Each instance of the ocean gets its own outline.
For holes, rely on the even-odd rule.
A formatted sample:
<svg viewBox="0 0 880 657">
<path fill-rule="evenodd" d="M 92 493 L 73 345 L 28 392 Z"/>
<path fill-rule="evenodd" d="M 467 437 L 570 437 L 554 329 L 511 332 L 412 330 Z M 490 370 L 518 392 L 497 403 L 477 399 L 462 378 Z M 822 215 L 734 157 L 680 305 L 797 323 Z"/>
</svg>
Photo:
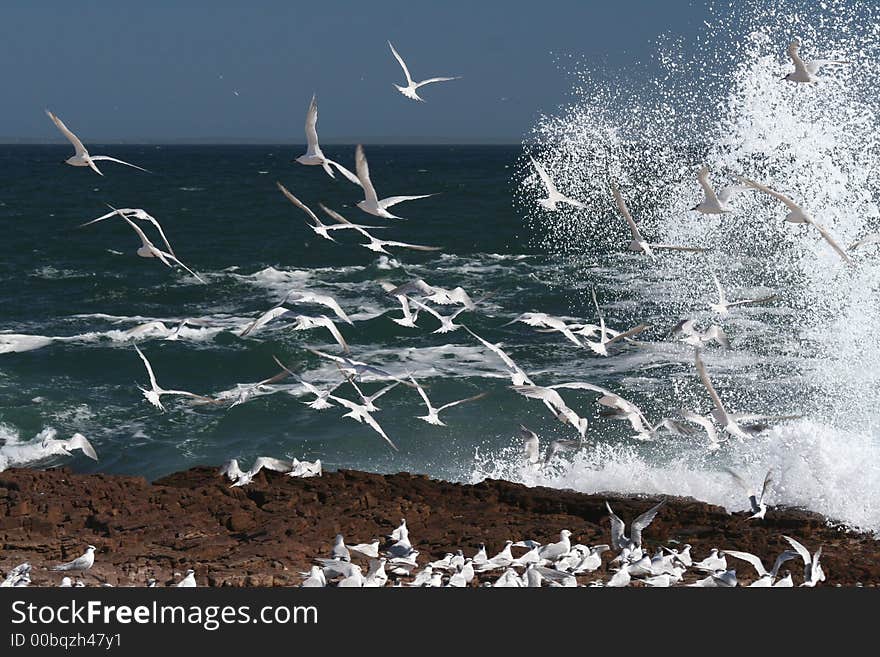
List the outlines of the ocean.
<svg viewBox="0 0 880 657">
<path fill-rule="evenodd" d="M 880 424 L 877 420 L 880 268 L 870 246 L 847 268 L 815 231 L 783 222 L 783 207 L 749 191 L 737 196 L 733 214 L 709 218 L 688 211 L 701 197 L 695 171 L 706 162 L 719 188 L 741 173 L 763 180 L 804 201 L 844 246 L 879 226 L 878 38 L 844 3 L 830 3 L 834 21 L 813 21 L 808 13 L 789 18 L 765 3 L 748 3 L 749 8 L 707 27 L 706 44 L 729 44 L 695 62 L 673 43 L 658 43 L 659 73 L 645 86 L 609 89 L 605 75 L 579 69 L 569 104 L 540 117 L 522 146 L 366 146 L 372 179 L 380 195 L 435 194 L 396 206 L 404 220 L 377 220 L 354 207 L 361 191 L 343 179 L 290 161 L 303 151 L 300 146 L 89 146 L 147 168 L 152 175 L 105 163 L 104 176 L 62 165 L 67 146 L 5 146 L 0 150 L 2 249 L 0 264 L 0 441 L 8 445 L 81 432 L 94 443 L 99 462 L 76 456 L 31 465 L 68 465 L 80 472 L 127 473 L 153 478 L 192 466 L 265 456 L 321 459 L 327 468 L 418 472 L 463 482 L 492 477 L 578 490 L 689 495 L 739 511 L 749 502 L 724 468 L 733 468 L 757 485 L 773 470 L 768 502 L 809 508 L 854 528 L 880 530 Z M 668 333 L 684 317 L 724 326 L 732 348 L 705 347 L 704 360 L 722 399 L 734 411 L 790 417 L 749 440 L 730 438 L 716 451 L 702 437 L 661 436 L 651 442 L 636 441 L 626 423 L 599 416 L 594 394 L 564 394 L 568 403 L 591 422 L 584 450 L 561 454 L 543 471 L 526 466 L 518 430 L 523 423 L 547 441 L 576 436 L 537 403 L 515 394 L 500 362 L 463 330 L 435 335 L 438 322 L 423 312 L 414 330 L 393 323 L 401 308 L 380 286 L 419 278 L 446 288 L 462 286 L 480 303 L 457 320 L 506 350 L 539 385 L 581 380 L 611 389 L 639 405 L 654 423 L 683 409 L 708 412 L 712 404 L 695 371 L 693 349 Z M 370 428 L 342 417 L 341 409 L 310 410 L 300 386 L 288 382 L 231 408 L 168 400 L 166 414 L 148 405 L 136 386 L 148 384 L 146 373 L 125 330 L 158 319 L 173 328 L 182 318 L 192 319 L 175 340 L 144 336 L 138 342 L 163 386 L 216 397 L 276 374 L 275 355 L 316 386 L 338 383 L 338 368 L 308 350 L 339 351 L 325 330 L 291 331 L 280 319 L 244 339 L 237 333 L 293 289 L 335 296 L 355 324 L 339 324 L 355 358 L 422 382 L 436 405 L 485 392 L 487 397 L 444 411 L 445 427 L 428 426 L 418 393 L 401 385 L 381 398 L 376 418 L 401 450 L 393 452 Z M 337 235 L 339 244 L 319 239 L 274 185 L 278 180 L 317 212 L 321 202 L 354 221 L 385 226 L 380 237 L 442 247 L 436 254 L 397 250 L 391 258 L 359 248 L 356 235 Z M 590 298 L 594 289 L 609 325 L 622 330 L 643 322 L 652 328 L 607 358 L 512 320 L 524 312 L 543 312 L 585 323 L 598 320 Z M 103 214 L 107 205 L 143 208 L 160 220 L 178 256 L 208 283 L 134 255 L 138 239 L 127 225 L 114 219 L 80 229 L 77 225 Z M 786 46 L 794 31 L 823 55 L 860 62 L 834 71 L 820 86 L 799 87 L 782 82 Z M 626 252 L 629 235 L 610 198 L 608 179 L 618 181 L 649 240 L 706 247 L 707 254 L 661 253 L 654 260 Z M 525 153 L 542 160 L 561 190 L 587 205 L 548 213 L 535 203 L 541 191 Z M 709 311 L 716 294 L 713 273 L 733 300 L 777 295 L 771 302 L 736 308 L 724 318 Z M 353 169 L 353 146 L 325 146 L 326 154 Z"/>
</svg>

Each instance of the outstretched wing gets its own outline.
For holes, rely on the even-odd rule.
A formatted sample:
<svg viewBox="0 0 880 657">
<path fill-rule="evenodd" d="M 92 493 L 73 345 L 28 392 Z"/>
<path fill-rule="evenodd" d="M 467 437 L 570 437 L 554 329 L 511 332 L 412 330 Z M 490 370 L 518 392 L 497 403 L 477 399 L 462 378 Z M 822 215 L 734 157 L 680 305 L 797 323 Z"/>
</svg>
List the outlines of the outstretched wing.
<svg viewBox="0 0 880 657">
<path fill-rule="evenodd" d="M 750 563 L 755 569 L 758 575 L 762 577 L 768 574 L 761 560 L 755 555 L 751 553 L 724 549 L 724 554 Z"/>
<path fill-rule="evenodd" d="M 319 149 L 318 138 L 316 127 L 317 121 L 317 102 L 316 95 L 313 94 L 307 113 L 305 124 L 305 132 L 307 140 L 308 148 L 313 151 Z"/>
<path fill-rule="evenodd" d="M 407 66 L 402 58 L 396 50 L 393 45 L 389 40 L 388 44 L 395 58 L 398 62 L 402 69 L 405 75 L 408 85 L 415 84 L 411 76 Z"/>
<path fill-rule="evenodd" d="M 65 448 L 68 452 L 74 449 L 79 449 L 88 457 L 96 461 L 98 460 L 97 454 L 93 447 L 86 437 L 79 433 L 75 433 L 66 443 Z"/>
<path fill-rule="evenodd" d="M 636 518 L 631 525 L 631 530 L 630 539 L 637 546 L 641 545 L 641 532 L 648 527 L 654 519 L 659 511 L 666 504 L 666 499 L 664 499 L 656 505 Z"/>
<path fill-rule="evenodd" d="M 613 184 L 611 186 L 613 195 L 619 211 L 628 224 L 633 240 L 639 242 L 644 241 L 636 223 L 633 218 L 617 185 Z"/>
<path fill-rule="evenodd" d="M 88 152 L 79 138 L 71 131 L 67 127 L 59 118 L 46 108 L 45 112 L 64 136 L 75 148 L 76 155 L 81 156 L 83 155 L 88 156 Z"/>
<path fill-rule="evenodd" d="M 146 169 L 128 162 L 115 158 L 109 156 L 97 155 L 95 156 L 90 156 L 90 159 L 96 161 L 109 161 L 121 164 L 149 173 L 152 173 Z"/>
<path fill-rule="evenodd" d="M 606 500 L 606 507 L 608 511 L 611 524 L 611 542 L 614 547 L 621 549 L 624 547 L 623 542 L 625 528 L 625 524 L 623 522 L 612 510 L 608 502 Z"/>
<path fill-rule="evenodd" d="M 367 160 L 362 145 L 358 144 L 355 151 L 356 171 L 357 177 L 365 195 L 365 199 L 370 202 L 378 204 L 378 199 L 376 191 L 371 182 Z"/>
</svg>

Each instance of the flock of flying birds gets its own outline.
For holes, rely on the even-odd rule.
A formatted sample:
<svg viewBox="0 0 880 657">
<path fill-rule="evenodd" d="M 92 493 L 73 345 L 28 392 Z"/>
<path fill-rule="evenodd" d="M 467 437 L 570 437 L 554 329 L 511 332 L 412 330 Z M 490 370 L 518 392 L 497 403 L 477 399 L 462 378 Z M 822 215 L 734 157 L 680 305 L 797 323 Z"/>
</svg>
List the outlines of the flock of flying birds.
<svg viewBox="0 0 880 657">
<path fill-rule="evenodd" d="M 607 389 L 582 381 L 537 385 L 499 345 L 487 341 L 456 320 L 462 313 L 475 311 L 482 300 L 474 301 L 464 288 L 446 289 L 416 279 L 400 285 L 383 283 L 386 293 L 400 304 L 401 316 L 392 320 L 403 327 L 416 328 L 421 314 L 430 315 L 440 324 L 433 333 L 448 333 L 462 329 L 499 359 L 515 393 L 541 402 L 556 419 L 575 430 L 575 439 L 553 441 L 542 456 L 539 436 L 521 426 L 526 462 L 531 467 L 542 469 L 558 452 L 585 448 L 589 423 L 562 398 L 561 391 L 596 394 L 601 416 L 628 422 L 638 440 L 654 440 L 661 432 L 694 437 L 700 426 L 710 449 L 717 449 L 725 435 L 745 439 L 786 418 L 730 412 L 715 389 L 701 358 L 701 349 L 712 341 L 726 347 L 730 344 L 722 328 L 716 324 L 701 332 L 691 319 L 681 321 L 670 333 L 695 348 L 694 367 L 714 406 L 708 415 L 681 408 L 675 416 L 653 424 L 634 403 Z M 338 406 L 348 411 L 342 416 L 369 426 L 395 451 L 397 447 L 376 419 L 378 399 L 400 384 L 417 392 L 426 412 L 418 418 L 431 425 L 445 426 L 440 414 L 453 407 L 481 399 L 486 393 L 444 403 L 433 402 L 424 386 L 407 373 L 396 374 L 355 359 L 337 323 L 354 324 L 334 297 L 293 289 L 283 300 L 240 331 L 241 336 L 251 336 L 274 319 L 289 318 L 293 330 L 325 329 L 339 345 L 342 356 L 311 349 L 314 354 L 337 365 L 341 381 L 330 389 L 319 389 L 276 358 L 278 374 L 261 381 L 215 397 L 161 387 L 146 355 L 134 345 L 148 375 L 149 386 L 140 389 L 148 402 L 164 412 L 163 397 L 185 397 L 198 404 L 238 404 L 290 377 L 314 397 L 306 405 L 318 411 Z M 471 558 L 451 554 L 419 571 L 411 585 L 467 585 L 477 573 L 505 570 L 494 586 L 571 585 L 576 575 L 598 569 L 607 546 L 572 546 L 566 529 L 558 543 L 542 546 L 531 541 L 509 542 L 499 555 L 489 559 L 483 549 Z M 736 586 L 736 572 L 729 570 L 723 554 L 752 563 L 760 577 L 753 585 L 791 586 L 791 576 L 773 584 L 782 562 L 800 554 L 805 564 L 804 585 L 811 586 L 825 579 L 818 562 L 822 549 L 812 556 L 795 540 L 786 538 L 796 552 L 784 552 L 769 573 L 755 556 L 728 550 L 714 552 L 700 563 L 693 563 L 688 550 L 661 549 L 652 557 L 642 551 L 641 535 L 663 503 L 636 519 L 629 538 L 623 536 L 623 524 L 608 507 L 612 523 L 612 546 L 618 550 L 619 569 L 607 586 L 627 585 L 632 577 L 640 577 L 648 586 L 667 586 L 680 581 L 688 567 L 707 572 L 699 586 Z M 303 586 L 321 586 L 337 578 L 339 586 L 376 586 L 387 582 L 386 566 L 394 575 L 410 574 L 417 566 L 404 521 L 383 558 L 379 558 L 378 543 L 347 548 L 339 535 L 331 558 L 312 569 Z M 365 213 L 382 219 L 400 219 L 389 208 L 431 195 L 392 196 L 380 199 L 371 180 L 363 146 L 355 147 L 355 173 L 322 154 L 317 135 L 317 100 L 313 96 L 306 115 L 307 152 L 295 160 L 302 165 L 321 166 L 332 179 L 336 172 L 362 189 L 364 198 L 356 206 Z M 513 319 L 544 332 L 557 332 L 570 342 L 603 358 L 650 327 L 642 324 L 622 331 L 608 327 L 594 291 L 592 296 L 599 324 L 577 323 L 538 312 L 527 312 Z M 781 193 L 747 178 L 716 192 L 709 180 L 709 168 L 703 165 L 697 177 L 705 197 L 692 209 L 707 216 L 734 212 L 731 200 L 739 193 L 753 188 L 780 201 L 788 208 L 787 221 L 812 225 L 848 265 L 851 257 L 805 209 Z M 204 285 L 206 280 L 178 259 L 159 221 L 141 208 L 114 208 L 83 226 L 116 218 L 131 226 L 141 243 L 136 254 L 186 271 Z M 320 208 L 330 221 L 325 222 L 279 182 L 280 192 L 306 216 L 307 225 L 319 236 L 334 243 L 337 231 L 353 231 L 367 240 L 362 247 L 388 255 L 388 248 L 433 251 L 441 248 L 381 239 L 372 234 L 389 226 L 356 224 L 322 204 Z M 236 486 L 248 485 L 263 467 L 293 476 L 320 476 L 322 463 L 261 457 L 245 472 L 234 458 L 219 471 Z M 628 249 L 655 258 L 654 250 L 700 251 L 699 247 L 649 243 L 643 236 L 618 188 L 611 184 L 612 196 L 633 237 Z M 59 118 L 47 110 L 47 114 L 76 150 L 66 164 L 89 168 L 102 175 L 95 162 L 108 161 L 146 170 L 113 157 L 92 155 Z M 800 59 L 798 40 L 787 49 L 796 69 L 784 78 L 795 83 L 813 84 L 822 66 L 847 62 Z M 561 203 L 584 209 L 584 204 L 560 193 L 543 165 L 532 157 L 531 161 L 548 194 L 537 202 L 548 211 L 555 211 Z M 763 499 L 772 480 L 769 471 L 759 492 L 731 470 L 731 476 L 748 494 L 754 519 L 762 519 L 768 508 Z M 404 70 L 407 86 L 394 85 L 408 99 L 423 101 L 416 91 L 424 85 L 457 79 L 449 76 L 414 82 L 404 61 L 389 42 L 393 54 Z M 721 317 L 737 306 L 763 303 L 773 298 L 729 300 L 716 276 L 712 274 L 719 298 L 710 308 Z M 62 451 L 81 448 L 91 458 L 98 458 L 88 441 L 79 434 L 61 446 Z M 91 545 L 83 557 L 57 570 L 88 570 L 95 559 Z M 350 550 L 372 559 L 367 574 L 350 561 Z M 139 224 L 152 226 L 165 249 L 157 247 Z M 335 315 L 305 313 L 301 306 L 322 306 Z M 870 235 L 852 245 L 849 250 L 880 240 L 880 234 Z M 368 394 L 361 386 L 372 381 L 383 381 L 383 388 Z M 147 326 L 132 329 L 132 340 L 153 330 Z M 510 547 L 527 547 L 529 552 L 514 559 Z M 345 385 L 354 392 L 355 401 L 337 393 Z M 191 570 L 180 585 L 195 585 Z M 457 306 L 456 311 L 445 315 L 439 308 Z M 174 339 L 184 322 L 166 337 Z M 520 576 L 514 568 L 525 568 Z"/>
</svg>

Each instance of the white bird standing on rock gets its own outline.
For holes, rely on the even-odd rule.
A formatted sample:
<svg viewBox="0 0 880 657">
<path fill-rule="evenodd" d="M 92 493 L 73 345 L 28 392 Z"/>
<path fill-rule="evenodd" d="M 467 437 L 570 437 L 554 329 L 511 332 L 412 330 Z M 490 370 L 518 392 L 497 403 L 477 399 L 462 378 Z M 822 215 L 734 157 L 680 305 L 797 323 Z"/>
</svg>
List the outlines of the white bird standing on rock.
<svg viewBox="0 0 880 657">
<path fill-rule="evenodd" d="M 424 99 L 419 96 L 417 90 L 421 87 L 433 83 L 449 81 L 460 79 L 460 76 L 446 77 L 436 77 L 423 80 L 419 82 L 415 82 L 412 78 L 407 66 L 403 59 L 389 40 L 388 44 L 395 58 L 403 70 L 407 82 L 406 86 L 401 86 L 396 84 L 392 85 L 402 94 L 409 99 L 417 101 L 424 102 Z"/>
<path fill-rule="evenodd" d="M 184 578 L 174 586 L 178 587 L 185 588 L 197 587 L 197 583 L 195 577 L 195 571 L 192 569 L 188 569 Z"/>
<path fill-rule="evenodd" d="M 79 138 L 70 130 L 66 126 L 57 116 L 47 109 L 45 110 L 47 115 L 59 130 L 75 148 L 75 154 L 65 161 L 67 165 L 82 167 L 87 166 L 94 170 L 98 174 L 104 176 L 95 164 L 95 161 L 109 161 L 119 163 L 149 173 L 146 169 L 112 157 L 99 155 L 91 156 Z"/>
<path fill-rule="evenodd" d="M 92 545 L 88 545 L 83 555 L 69 562 L 51 567 L 50 570 L 54 571 L 73 572 L 83 572 L 90 569 L 94 565 L 96 547 Z"/>
<path fill-rule="evenodd" d="M 571 531 L 564 529 L 560 532 L 560 539 L 558 542 L 546 545 L 541 547 L 538 554 L 541 558 L 553 563 L 569 553 L 571 549 L 571 545 L 570 541 Z"/>
<path fill-rule="evenodd" d="M 551 179 L 545 167 L 530 155 L 530 160 L 545 188 L 548 194 L 547 198 L 538 200 L 538 204 L 549 211 L 556 211 L 559 203 L 566 203 L 578 209 L 582 209 L 586 207 L 583 203 L 560 193 Z"/>
<path fill-rule="evenodd" d="M 714 572 L 719 570 L 723 571 L 727 569 L 727 563 L 726 558 L 723 553 L 716 548 L 712 548 L 709 555 L 701 561 L 692 563 L 692 567 L 706 572 Z"/>
<path fill-rule="evenodd" d="M 844 65 L 850 63 L 846 61 L 822 59 L 804 61 L 799 55 L 800 43 L 799 39 L 794 39 L 789 45 L 786 52 L 794 64 L 795 70 L 787 74 L 783 79 L 789 81 L 800 83 L 815 83 L 819 81 L 817 74 L 822 66 L 830 64 Z"/>
</svg>

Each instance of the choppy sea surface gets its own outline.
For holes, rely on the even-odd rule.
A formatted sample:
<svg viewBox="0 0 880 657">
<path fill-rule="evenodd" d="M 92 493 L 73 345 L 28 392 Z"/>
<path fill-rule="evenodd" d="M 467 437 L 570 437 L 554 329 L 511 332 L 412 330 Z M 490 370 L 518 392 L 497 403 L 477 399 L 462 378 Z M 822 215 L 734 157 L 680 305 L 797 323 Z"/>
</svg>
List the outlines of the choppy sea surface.
<svg viewBox="0 0 880 657">
<path fill-rule="evenodd" d="M 682 494 L 742 510 L 748 502 L 723 469 L 730 466 L 757 483 L 774 470 L 768 502 L 804 506 L 859 529 L 880 530 L 880 367 L 880 255 L 867 248 L 848 268 L 809 227 L 784 223 L 782 206 L 751 192 L 735 197 L 736 213 L 710 218 L 688 211 L 701 198 L 694 172 L 706 161 L 718 186 L 732 183 L 737 172 L 765 181 L 803 203 L 845 245 L 880 225 L 880 116 L 880 48 L 873 8 L 833 1 L 805 10 L 797 3 L 748 2 L 707 24 L 699 60 L 674 40 L 659 40 L 651 79 L 636 86 L 585 66 L 574 71 L 570 103 L 540 119 L 522 146 L 367 146 L 371 175 L 380 195 L 437 194 L 396 206 L 405 220 L 376 220 L 357 209 L 358 187 L 292 161 L 300 146 L 89 146 L 152 170 L 152 175 L 105 163 L 105 177 L 61 164 L 69 149 L 59 146 L 0 147 L 0 444 L 12 445 L 79 432 L 91 439 L 101 457 L 97 464 L 81 456 L 34 465 L 69 463 L 77 470 L 135 474 L 153 478 L 188 466 L 261 456 L 321 458 L 326 467 L 419 472 L 464 481 L 490 476 L 579 490 Z M 599 416 L 593 395 L 565 394 L 570 405 L 591 421 L 586 450 L 560 455 L 544 470 L 526 467 L 517 430 L 524 423 L 545 439 L 572 438 L 571 429 L 511 390 L 501 362 L 463 330 L 435 335 L 438 322 L 423 312 L 414 330 L 393 323 L 401 308 L 380 286 L 418 278 L 446 288 L 461 286 L 483 302 L 457 319 L 491 342 L 499 342 L 537 384 L 586 381 L 612 389 L 638 404 L 655 423 L 682 407 L 708 413 L 712 405 L 694 370 L 693 349 L 667 333 L 682 318 L 723 325 L 732 348 L 707 347 L 703 358 L 722 399 L 735 411 L 796 416 L 749 440 L 731 439 L 714 451 L 699 437 L 664 436 L 651 443 L 636 441 L 626 424 Z M 237 405 L 200 406 L 169 399 L 166 414 L 148 405 L 137 388 L 148 380 L 126 330 L 158 319 L 172 329 L 183 318 L 192 320 L 173 340 L 149 332 L 137 339 L 163 386 L 217 396 L 275 375 L 274 354 L 318 387 L 339 381 L 338 368 L 307 350 L 339 351 L 324 330 L 292 331 L 282 319 L 243 339 L 239 331 L 293 290 L 334 295 L 355 324 L 339 324 L 355 358 L 422 382 L 437 405 L 484 391 L 488 397 L 444 411 L 445 428 L 426 425 L 419 395 L 402 385 L 381 398 L 376 418 L 401 450 L 393 453 L 370 428 L 343 418 L 338 407 L 315 412 L 299 386 L 289 381 Z M 539 311 L 580 321 L 597 321 L 589 294 L 594 289 L 610 326 L 652 325 L 639 341 L 604 359 L 556 334 L 508 323 L 522 312 Z M 317 237 L 274 186 L 277 179 L 316 211 L 320 201 L 352 220 L 386 226 L 380 237 L 444 247 L 434 254 L 397 250 L 391 258 L 359 248 L 356 235 L 339 235 L 336 244 Z M 105 213 L 107 205 L 143 208 L 160 220 L 179 257 L 208 283 L 134 255 L 139 240 L 128 226 L 115 219 L 79 229 L 77 225 Z M 653 260 L 624 251 L 630 238 L 609 197 L 609 178 L 619 183 L 650 240 L 707 247 L 706 255 L 663 253 Z M 854 62 L 833 70 L 816 86 L 794 86 L 779 79 L 790 69 L 784 50 L 795 35 L 812 56 Z M 542 191 L 528 164 L 527 152 L 544 162 L 561 191 L 587 204 L 549 213 L 535 204 Z M 715 300 L 714 271 L 732 299 L 777 294 L 776 300 L 718 317 L 708 307 Z M 353 147 L 326 146 L 327 155 L 353 168 Z"/>
</svg>

